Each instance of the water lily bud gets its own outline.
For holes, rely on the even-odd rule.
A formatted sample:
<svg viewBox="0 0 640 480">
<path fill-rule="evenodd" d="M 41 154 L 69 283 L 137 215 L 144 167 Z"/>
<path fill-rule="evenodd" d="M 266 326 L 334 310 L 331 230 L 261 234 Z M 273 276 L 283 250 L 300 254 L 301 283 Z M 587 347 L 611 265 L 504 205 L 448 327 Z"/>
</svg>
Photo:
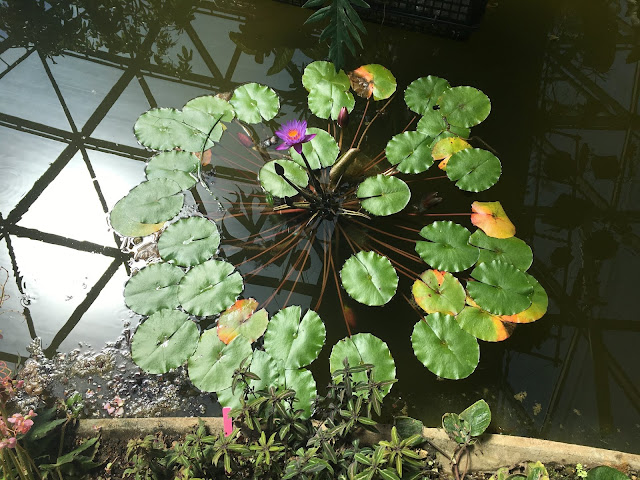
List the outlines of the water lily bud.
<svg viewBox="0 0 640 480">
<path fill-rule="evenodd" d="M 284 169 L 281 164 L 275 163 L 274 166 L 275 171 L 277 175 L 282 176 L 284 175 Z"/>
<path fill-rule="evenodd" d="M 348 111 L 346 107 L 342 107 L 339 114 L 337 121 L 339 127 L 344 128 L 348 125 L 349 119 L 349 115 Z"/>
</svg>

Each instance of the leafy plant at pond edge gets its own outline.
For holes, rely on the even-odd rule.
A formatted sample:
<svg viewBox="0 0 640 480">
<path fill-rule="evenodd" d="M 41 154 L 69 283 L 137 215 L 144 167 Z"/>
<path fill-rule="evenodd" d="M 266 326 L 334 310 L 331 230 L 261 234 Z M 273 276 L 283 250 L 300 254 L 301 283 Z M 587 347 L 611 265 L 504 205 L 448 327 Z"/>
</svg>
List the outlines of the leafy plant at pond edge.
<svg viewBox="0 0 640 480">
<path fill-rule="evenodd" d="M 459 379 L 472 374 L 479 361 L 478 339 L 493 342 L 508 339 L 516 324 L 533 322 L 545 314 L 548 301 L 545 291 L 527 271 L 533 261 L 530 247 L 514 236 L 515 229 L 499 202 L 473 202 L 470 213 L 428 213 L 421 200 L 411 203 L 415 185 L 439 178 L 426 175 L 435 161 L 459 190 L 474 192 L 489 189 L 500 177 L 501 163 L 491 151 L 473 147 L 469 129 L 486 119 L 492 106 L 486 95 L 473 87 L 451 87 L 446 80 L 428 75 L 411 83 L 404 92 L 405 103 L 415 114 L 405 131 L 392 137 L 382 152 L 370 159 L 361 147 L 372 124 L 388 104 L 397 87 L 394 75 L 381 65 L 365 65 L 347 74 L 327 62 L 314 62 L 307 66 L 302 77 L 311 113 L 329 123 L 328 129 L 308 128 L 306 121 L 289 121 L 276 131 L 275 140 L 261 141 L 253 125 L 273 120 L 280 107 L 274 90 L 252 82 L 229 94 L 194 98 L 181 109 L 154 108 L 140 116 L 133 129 L 142 145 L 161 152 L 150 158 L 146 180 L 117 203 L 109 216 L 114 229 L 124 237 L 156 236 L 159 259 L 133 276 L 125 287 L 125 303 L 135 311 L 149 317 L 134 336 L 133 357 L 145 369 L 159 373 L 188 361 L 190 374 L 198 386 L 231 401 L 229 375 L 252 352 L 251 345 L 266 329 L 265 344 L 272 326 L 265 308 L 289 284 L 286 306 L 314 252 L 323 265 L 316 310 L 333 278 L 350 336 L 345 298 L 367 305 L 385 305 L 395 296 L 401 276 L 413 282 L 411 304 L 428 314 L 416 323 L 411 340 L 416 357 L 430 370 L 442 378 Z M 264 269 L 288 259 L 278 287 L 264 302 L 240 298 L 246 282 Z M 362 120 L 373 102 L 387 100 L 364 128 L 361 120 L 348 148 L 343 129 L 356 101 L 352 92 L 366 99 Z M 184 206 L 186 189 L 190 189 L 203 213 L 252 226 L 258 210 L 257 232 L 237 239 L 224 222 L 221 226 Z M 273 375 L 273 381 L 286 387 L 293 370 L 265 348 L 254 360 Z M 219 142 L 231 128 L 241 129 L 234 137 L 244 155 Z M 430 221 L 433 216 L 447 217 L 452 215 L 467 216 L 476 231 L 448 220 Z M 216 259 L 221 237 L 226 245 L 240 247 L 239 254 Z M 193 185 L 197 180 L 209 195 L 215 191 L 219 196 L 207 201 Z M 352 251 L 341 268 L 337 268 L 345 247 Z M 226 181 L 237 181 L 237 190 L 225 189 Z M 245 268 L 262 259 L 262 264 L 247 272 Z M 273 318 L 291 315 L 287 307 Z M 267 148 L 282 141 L 274 153 Z M 205 327 L 217 324 L 217 334 Z M 253 245 L 259 251 L 254 255 L 248 253 Z M 416 130 L 407 130 L 417 119 Z M 205 206 L 214 204 L 214 214 Z M 407 242 L 416 252 L 407 251 Z"/>
</svg>

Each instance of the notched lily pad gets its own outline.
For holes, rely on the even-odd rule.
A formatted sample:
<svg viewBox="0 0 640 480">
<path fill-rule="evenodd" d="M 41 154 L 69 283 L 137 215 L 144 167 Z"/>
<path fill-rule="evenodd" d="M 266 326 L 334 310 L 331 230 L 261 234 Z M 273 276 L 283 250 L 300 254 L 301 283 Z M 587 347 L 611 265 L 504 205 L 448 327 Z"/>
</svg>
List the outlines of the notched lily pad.
<svg viewBox="0 0 640 480">
<path fill-rule="evenodd" d="M 192 187 L 196 182 L 196 178 L 193 173 L 197 171 L 199 160 L 192 152 L 178 151 L 171 151 L 169 152 L 163 152 L 151 158 L 145 169 L 146 176 L 149 180 L 157 178 L 167 178 L 176 182 L 182 190 L 186 190 Z"/>
<path fill-rule="evenodd" d="M 317 128 L 307 128 L 307 134 L 315 134 L 316 136 L 308 142 L 303 143 L 302 148 L 304 154 L 310 166 L 313 170 L 333 166 L 340 152 L 340 148 L 332 136 L 324 130 Z M 292 146 L 289 150 L 292 160 L 298 164 L 302 168 L 307 168 L 301 155 L 297 153 Z"/>
<path fill-rule="evenodd" d="M 123 203 L 124 198 L 118 201 L 110 213 L 109 222 L 111 226 L 119 235 L 127 237 L 143 237 L 156 232 L 162 228 L 165 222 L 161 222 L 153 224 L 142 223 L 133 219 L 128 215 L 126 202 Z"/>
<path fill-rule="evenodd" d="M 158 250 L 163 260 L 175 263 L 180 266 L 189 267 L 200 264 L 210 258 L 215 254 L 220 243 L 220 236 L 216 224 L 204 218 L 195 216 L 182 219 L 172 224 L 163 232 L 158 241 Z"/>
<path fill-rule="evenodd" d="M 422 309 L 428 313 L 432 313 L 439 312 L 451 315 L 455 315 L 463 309 L 465 301 L 465 293 L 464 289 L 460 283 L 454 276 L 447 272 L 443 272 L 435 270 L 427 270 L 414 282 L 412 290 L 413 295 L 416 302 Z"/>
<path fill-rule="evenodd" d="M 501 164 L 498 158 L 489 151 L 477 148 L 467 148 L 454 153 L 449 159 L 446 165 L 446 172 L 450 180 L 454 181 L 456 186 L 461 189 L 466 191 L 477 192 L 486 190 L 495 184 L 501 175 Z"/>
<path fill-rule="evenodd" d="M 476 230 L 469 239 L 469 243 L 480 248 L 480 255 L 477 263 L 485 263 L 497 260 L 512 264 L 520 270 L 525 271 L 529 269 L 533 260 L 533 254 L 531 248 L 522 240 L 516 237 L 512 237 L 504 239 L 490 237 L 481 230 Z"/>
<path fill-rule="evenodd" d="M 426 171 L 433 163 L 433 159 L 431 155 L 431 145 L 433 138 L 419 132 L 411 131 L 395 135 L 387 144 L 385 151 L 388 161 L 400 171 L 404 173 L 420 173 Z"/>
<path fill-rule="evenodd" d="M 472 224 L 478 227 L 487 235 L 491 237 L 502 239 L 513 237 L 516 231 L 515 227 L 506 214 L 500 202 L 479 202 L 477 201 L 472 203 L 471 207 L 473 212 L 471 219 Z"/>
<path fill-rule="evenodd" d="M 297 195 L 299 193 L 280 176 L 276 172 L 276 164 L 280 165 L 284 170 L 284 176 L 297 186 L 304 189 L 308 184 L 309 178 L 305 170 L 296 163 L 290 160 L 275 160 L 267 163 L 262 167 L 259 173 L 259 179 L 264 189 L 268 192 L 277 197 L 283 198 Z"/>
<path fill-rule="evenodd" d="M 358 186 L 357 195 L 363 208 L 374 215 L 382 216 L 391 215 L 400 211 L 408 204 L 411 194 L 409 187 L 404 181 L 394 176 L 387 176 L 380 174 L 373 177 L 369 177 Z"/>
<path fill-rule="evenodd" d="M 181 186 L 174 181 L 166 178 L 157 178 L 142 183 L 133 188 L 119 203 L 121 203 L 121 207 L 125 209 L 126 215 L 135 221 L 146 224 L 155 224 L 169 220 L 179 213 L 184 203 L 184 197 Z"/>
<path fill-rule="evenodd" d="M 521 312 L 530 306 L 533 293 L 533 287 L 529 282 L 526 274 L 510 264 L 498 261 L 494 261 L 487 263 L 481 263 L 471 272 L 471 276 L 478 281 L 471 281 L 467 283 L 467 290 L 471 298 L 483 309 L 495 315 L 511 315 Z"/>
<path fill-rule="evenodd" d="M 425 115 L 444 91 L 450 88 L 449 82 L 445 79 L 434 76 L 429 76 L 416 79 L 406 89 L 404 95 L 405 101 L 408 107 L 417 114 Z"/>
<path fill-rule="evenodd" d="M 342 284 L 348 294 L 358 302 L 371 306 L 379 306 L 385 304 L 395 295 L 398 283 L 398 276 L 390 261 L 385 257 L 371 251 L 361 251 L 351 256 L 344 264 L 340 272 Z"/>
<path fill-rule="evenodd" d="M 225 344 L 229 344 L 233 339 L 239 335 L 243 336 L 252 343 L 263 335 L 267 327 L 269 321 L 267 312 L 264 308 L 255 313 L 258 303 L 254 298 L 237 300 L 234 305 L 231 306 L 221 314 L 218 320 L 217 327 L 218 336 Z"/>
<path fill-rule="evenodd" d="M 178 285 L 184 276 L 184 272 L 179 267 L 165 263 L 156 263 L 142 269 L 127 281 L 124 292 L 125 302 L 131 310 L 142 315 L 150 315 L 162 309 L 175 309 L 179 304 L 177 293 Z"/>
<path fill-rule="evenodd" d="M 335 67 L 332 63 L 323 61 L 314 61 L 305 68 L 302 78 L 302 83 L 309 93 L 308 98 L 308 105 L 312 113 L 320 118 L 337 120 L 340 111 L 343 106 L 347 108 L 351 112 L 355 104 L 355 100 L 353 96 L 349 91 L 350 83 L 348 76 L 342 70 L 336 72 Z"/>
<path fill-rule="evenodd" d="M 528 281 L 533 287 L 533 294 L 531 297 L 531 305 L 525 310 L 516 314 L 503 316 L 500 317 L 502 321 L 516 323 L 531 323 L 541 318 L 546 313 L 548 306 L 548 297 L 546 291 L 534 277 L 528 274 L 525 274 Z"/>
<path fill-rule="evenodd" d="M 360 97 L 367 98 L 373 97 L 376 101 L 389 98 L 395 92 L 397 85 L 396 79 L 393 75 L 386 67 L 376 64 L 370 64 L 362 66 L 348 74 L 350 81 L 352 87 Z"/>
<path fill-rule="evenodd" d="M 435 269 L 451 272 L 456 272 L 464 270 L 475 264 L 478 259 L 479 253 L 478 249 L 468 243 L 471 233 L 464 227 L 449 221 L 436 221 L 420 230 L 420 235 L 429 242 L 417 241 L 415 250 L 425 262 Z"/>
<path fill-rule="evenodd" d="M 487 118 L 491 110 L 491 104 L 489 98 L 482 92 L 476 88 L 465 86 L 460 86 L 445 90 L 437 101 L 437 103 L 440 107 L 439 112 L 452 125 L 463 127 L 471 127 L 480 123 Z"/>
<path fill-rule="evenodd" d="M 497 342 L 505 340 L 512 334 L 514 327 L 512 324 L 505 324 L 500 316 L 494 315 L 477 307 L 471 306 L 467 306 L 457 315 L 456 319 L 462 328 L 467 332 L 481 340 L 491 342 Z"/>
<path fill-rule="evenodd" d="M 252 124 L 273 119 L 278 112 L 280 107 L 279 99 L 274 90 L 266 86 L 255 83 L 249 83 L 236 88 L 230 102 L 234 109 L 239 120 Z"/>
</svg>

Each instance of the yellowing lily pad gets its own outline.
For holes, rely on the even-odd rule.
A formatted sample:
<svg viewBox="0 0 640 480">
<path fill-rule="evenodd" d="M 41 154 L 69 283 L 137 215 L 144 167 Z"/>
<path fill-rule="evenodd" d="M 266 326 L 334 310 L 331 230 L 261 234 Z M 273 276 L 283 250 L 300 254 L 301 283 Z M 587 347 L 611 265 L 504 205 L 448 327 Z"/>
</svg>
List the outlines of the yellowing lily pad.
<svg viewBox="0 0 640 480">
<path fill-rule="evenodd" d="M 223 312 L 218 320 L 217 331 L 219 337 L 225 344 L 229 344 L 236 336 L 241 335 L 246 338 L 252 343 L 263 335 L 268 325 L 268 314 L 264 308 L 255 313 L 258 303 L 254 298 L 237 300 L 233 305 Z"/>
<path fill-rule="evenodd" d="M 376 64 L 370 64 L 362 66 L 348 74 L 352 89 L 361 97 L 366 98 L 374 97 L 374 100 L 380 100 L 388 98 L 395 92 L 397 85 L 396 79 L 393 75 L 386 67 Z"/>
<path fill-rule="evenodd" d="M 449 315 L 455 315 L 463 309 L 465 301 L 465 293 L 464 289 L 457 279 L 449 273 L 436 270 L 426 270 L 413 285 L 412 292 L 417 304 L 425 311 L 429 313 L 441 312 Z"/>
<path fill-rule="evenodd" d="M 514 236 L 516 231 L 515 227 L 506 214 L 500 202 L 481 202 L 475 201 L 471 206 L 473 213 L 471 216 L 471 222 L 489 236 L 496 238 L 509 238 Z"/>
<path fill-rule="evenodd" d="M 477 307 L 467 306 L 455 317 L 462 329 L 481 340 L 492 342 L 498 342 L 509 338 L 514 329 L 514 325 L 503 323 L 502 317 L 490 313 Z"/>
<path fill-rule="evenodd" d="M 432 150 L 432 156 L 434 160 L 441 160 L 438 166 L 441 170 L 446 170 L 447 163 L 453 154 L 465 149 L 471 148 L 471 145 L 460 137 L 448 137 L 440 140 L 435 144 Z"/>
</svg>

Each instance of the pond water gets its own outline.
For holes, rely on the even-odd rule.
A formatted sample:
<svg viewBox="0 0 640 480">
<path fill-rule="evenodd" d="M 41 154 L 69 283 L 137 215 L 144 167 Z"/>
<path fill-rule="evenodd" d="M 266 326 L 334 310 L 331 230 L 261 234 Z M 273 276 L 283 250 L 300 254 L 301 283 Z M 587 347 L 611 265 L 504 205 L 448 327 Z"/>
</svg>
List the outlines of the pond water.
<svg viewBox="0 0 640 480">
<path fill-rule="evenodd" d="M 472 198 L 457 194 L 447 184 L 434 187 L 444 199 L 438 210 L 464 212 L 472 200 L 500 201 L 534 254 L 532 273 L 549 293 L 549 312 L 536 323 L 518 326 L 510 339 L 498 344 L 481 343 L 481 360 L 476 372 L 463 381 L 440 381 L 414 357 L 408 340 L 418 316 L 400 295 L 384 308 L 364 308 L 351 303 L 355 317 L 354 331 L 371 332 L 387 342 L 397 364 L 399 383 L 393 387 L 392 400 L 397 409 L 435 426 L 444 412 L 461 410 L 479 398 L 487 399 L 494 415 L 493 430 L 640 453 L 640 318 L 635 313 L 636 275 L 640 267 L 640 178 L 637 170 L 640 141 L 640 29 L 636 2 L 596 0 L 591 2 L 491 0 L 478 29 L 466 40 L 455 40 L 368 23 L 363 52 L 346 66 L 347 70 L 369 62 L 385 65 L 394 73 L 402 90 L 414 79 L 431 74 L 447 78 L 452 85 L 473 85 L 492 99 L 492 115 L 473 131 L 499 153 L 504 172 L 497 186 Z M 89 346 L 97 350 L 119 337 L 125 327 L 140 320 L 124 306 L 122 291 L 129 274 L 128 258 L 107 223 L 107 212 L 133 187 L 144 180 L 144 162 L 150 155 L 136 140 L 131 129 L 139 114 L 155 106 L 180 107 L 197 95 L 229 91 L 242 83 L 255 81 L 274 87 L 282 100 L 281 121 L 304 115 L 306 92 L 299 81 L 303 68 L 313 60 L 324 59 L 326 48 L 317 44 L 318 30 L 302 25 L 310 12 L 294 6 L 268 1 L 167 2 L 161 11 L 143 7 L 149 2 L 102 2 L 98 8 L 85 1 L 51 3 L 0 0 L 0 268 L 3 302 L 0 311 L 0 360 L 13 363 L 26 356 L 30 340 L 39 336 L 47 356 Z M 320 294 L 322 256 L 312 254 L 290 299 L 288 286 L 275 296 L 268 307 L 272 314 L 285 302 L 315 308 Z M 347 334 L 334 284 L 330 283 L 318 311 L 328 327 L 327 344 L 313 370 L 319 385 L 326 383 L 329 347 Z M 399 98 L 367 138 L 367 149 L 377 153 L 392 135 L 402 130 L 408 118 Z M 245 294 L 264 302 L 278 286 L 288 265 L 275 263 L 247 281 Z M 244 218 L 226 217 L 224 239 L 253 233 L 260 215 L 251 211 Z M 222 254 L 234 262 L 252 257 L 252 244 L 243 249 L 223 240 Z M 201 187 L 195 193 L 203 212 L 217 219 L 224 215 Z M 242 177 L 232 170 L 212 184 L 221 187 Z M 84 11 L 84 23 L 72 20 Z"/>
</svg>

